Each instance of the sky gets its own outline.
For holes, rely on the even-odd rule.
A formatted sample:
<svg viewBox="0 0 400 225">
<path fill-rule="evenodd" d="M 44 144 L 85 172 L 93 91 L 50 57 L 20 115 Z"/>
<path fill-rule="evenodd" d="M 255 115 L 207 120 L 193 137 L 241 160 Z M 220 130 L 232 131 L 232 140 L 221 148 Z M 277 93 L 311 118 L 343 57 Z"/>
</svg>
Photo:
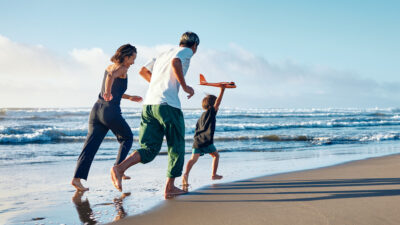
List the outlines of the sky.
<svg viewBox="0 0 400 225">
<path fill-rule="evenodd" d="M 181 34 L 187 31 L 196 32 L 200 38 L 199 50 L 193 57 L 186 77 L 187 83 L 195 89 L 195 96 L 187 101 L 181 89 L 181 100 L 183 108 L 199 108 L 205 94 L 218 94 L 218 89 L 198 85 L 198 75 L 202 72 L 210 82 L 235 81 L 238 87 L 226 91 L 222 106 L 232 108 L 345 108 L 398 107 L 400 96 L 400 68 L 397 64 L 400 60 L 400 1 L 306 1 L 253 1 L 150 1 L 84 1 L 22 0 L 10 1 L 0 0 L 0 107 L 91 107 L 96 99 L 100 88 L 104 70 L 110 63 L 109 59 L 120 45 L 130 43 L 138 48 L 137 62 L 128 70 L 129 82 L 127 94 L 145 96 L 148 85 L 137 73 L 147 60 L 168 49 L 177 46 Z M 139 103 L 124 101 L 122 105 L 128 107 L 142 107 Z"/>
</svg>

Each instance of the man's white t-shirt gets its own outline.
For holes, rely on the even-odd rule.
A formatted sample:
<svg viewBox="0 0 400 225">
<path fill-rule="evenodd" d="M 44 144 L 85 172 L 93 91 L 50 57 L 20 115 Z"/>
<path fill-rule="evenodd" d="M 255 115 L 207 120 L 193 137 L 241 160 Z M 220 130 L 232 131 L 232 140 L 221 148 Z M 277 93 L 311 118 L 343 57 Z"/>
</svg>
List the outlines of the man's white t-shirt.
<svg viewBox="0 0 400 225">
<path fill-rule="evenodd" d="M 190 64 L 190 60 L 193 55 L 193 51 L 189 48 L 185 47 L 176 47 L 178 48 L 173 48 L 168 51 L 162 53 L 155 58 L 151 59 L 149 62 L 144 65 L 152 74 L 150 84 L 145 98 L 144 105 L 157 105 L 165 103 L 173 107 L 181 109 L 181 104 L 178 96 L 180 84 L 173 73 L 172 66 L 172 60 L 175 58 L 180 58 L 182 65 L 183 76 L 185 76 Z"/>
</svg>

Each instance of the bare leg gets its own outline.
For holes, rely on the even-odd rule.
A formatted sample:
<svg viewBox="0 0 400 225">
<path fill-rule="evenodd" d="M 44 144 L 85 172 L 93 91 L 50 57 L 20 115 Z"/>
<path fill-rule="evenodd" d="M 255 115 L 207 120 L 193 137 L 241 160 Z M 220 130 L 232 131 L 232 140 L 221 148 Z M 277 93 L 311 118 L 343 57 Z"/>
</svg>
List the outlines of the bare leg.
<svg viewBox="0 0 400 225">
<path fill-rule="evenodd" d="M 122 191 L 122 177 L 124 176 L 124 172 L 130 167 L 140 162 L 141 162 L 141 157 L 139 153 L 140 152 L 135 151 L 135 152 L 131 154 L 131 155 L 118 165 L 115 166 L 111 168 L 111 177 L 114 187 L 118 189 L 120 191 Z"/>
<path fill-rule="evenodd" d="M 224 177 L 222 176 L 221 176 L 216 173 L 218 168 L 219 160 L 219 154 L 217 151 L 209 154 L 213 157 L 212 174 L 212 180 L 216 180 L 221 179 Z"/>
<path fill-rule="evenodd" d="M 179 195 L 186 194 L 187 192 L 178 188 L 174 185 L 175 178 L 167 178 L 166 186 L 165 191 L 165 199 L 169 199 Z"/>
<path fill-rule="evenodd" d="M 124 174 L 122 177 L 123 180 L 130 180 L 131 178 L 131 177 Z"/>
<path fill-rule="evenodd" d="M 80 191 L 77 190 L 74 194 L 72 198 L 72 202 L 75 204 L 81 204 L 82 202 L 81 197 L 83 196 L 84 192 Z"/>
<path fill-rule="evenodd" d="M 187 192 L 188 190 L 189 182 L 188 184 L 188 179 L 190 171 L 195 163 L 196 163 L 200 155 L 201 154 L 192 154 L 192 156 L 190 160 L 188 162 L 186 168 L 186 170 L 183 176 L 182 180 L 182 184 L 183 190 Z"/>
<path fill-rule="evenodd" d="M 124 198 L 131 195 L 131 193 L 129 192 L 121 194 L 121 197 L 117 198 L 114 199 L 114 205 L 116 209 L 118 212 L 116 216 L 113 221 L 117 221 L 124 218 L 127 214 L 124 209 L 123 206 L 123 202 Z"/>
<path fill-rule="evenodd" d="M 76 189 L 78 191 L 87 191 L 90 189 L 85 187 L 84 187 L 81 182 L 81 179 L 79 178 L 73 178 L 71 182 L 71 186 L 72 184 Z"/>
</svg>

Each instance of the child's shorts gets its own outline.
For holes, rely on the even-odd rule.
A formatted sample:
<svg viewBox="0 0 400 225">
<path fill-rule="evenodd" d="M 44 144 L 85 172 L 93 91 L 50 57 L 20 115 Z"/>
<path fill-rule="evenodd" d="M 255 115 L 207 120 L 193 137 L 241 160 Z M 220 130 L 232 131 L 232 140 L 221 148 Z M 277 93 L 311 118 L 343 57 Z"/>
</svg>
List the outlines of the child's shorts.
<svg viewBox="0 0 400 225">
<path fill-rule="evenodd" d="M 212 153 L 217 151 L 216 146 L 215 148 L 214 144 L 212 144 L 210 145 L 205 147 L 199 148 L 193 148 L 192 153 L 195 154 L 200 154 L 200 156 L 204 156 L 202 155 Z"/>
</svg>

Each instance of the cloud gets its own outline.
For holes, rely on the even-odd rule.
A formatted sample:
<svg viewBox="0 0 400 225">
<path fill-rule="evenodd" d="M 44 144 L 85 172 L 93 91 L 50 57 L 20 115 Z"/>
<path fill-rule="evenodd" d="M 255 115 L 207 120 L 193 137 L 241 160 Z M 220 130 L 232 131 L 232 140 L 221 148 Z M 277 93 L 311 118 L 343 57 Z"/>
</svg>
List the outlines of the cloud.
<svg viewBox="0 0 400 225">
<path fill-rule="evenodd" d="M 198 74 L 203 73 L 210 82 L 229 81 L 235 81 L 238 88 L 231 90 L 227 90 L 223 102 L 224 107 L 250 107 L 257 108 L 274 107 L 287 108 L 310 107 L 385 107 L 396 106 L 400 95 L 397 83 L 382 83 L 369 79 L 365 79 L 354 73 L 311 65 L 302 65 L 292 61 L 277 62 L 273 63 L 232 43 L 229 49 L 223 51 L 200 48 L 193 58 L 186 79 L 188 84 L 194 87 L 196 94 L 192 99 L 187 100 L 183 91 L 180 93 L 183 107 L 200 107 L 201 100 L 206 93 L 218 94 L 218 88 L 199 86 Z M 0 35 L 0 96 L 1 100 L 0 107 L 90 107 L 96 99 L 102 82 L 104 70 L 110 62 L 111 53 L 106 53 L 101 48 L 73 49 L 65 55 L 59 55 L 42 46 L 32 46 L 18 43 Z M 148 84 L 138 75 L 138 71 L 145 62 L 163 51 L 173 47 L 173 45 L 137 46 L 138 56 L 135 63 L 128 72 L 129 76 L 129 87 L 126 93 L 144 96 L 147 90 Z M 140 106 L 135 103 L 124 101 L 123 106 Z"/>
<path fill-rule="evenodd" d="M 0 94 L 2 107 L 26 107 L 63 106 L 63 99 L 68 105 L 73 102 L 69 95 L 75 96 L 80 92 L 82 85 L 81 81 L 85 81 L 89 68 L 83 65 L 77 60 L 73 58 L 65 58 L 60 56 L 41 46 L 29 46 L 14 42 L 0 35 L 0 67 L 1 89 Z"/>
<path fill-rule="evenodd" d="M 82 49 L 74 49 L 64 56 L 61 56 L 42 46 L 30 46 L 14 42 L 4 36 L 0 36 L 0 98 L 2 99 L 0 107 L 62 107 L 85 106 L 91 106 L 96 99 L 101 86 L 101 82 L 104 74 L 105 67 L 109 64 L 110 55 L 106 53 L 100 48 Z"/>
<path fill-rule="evenodd" d="M 79 64 L 85 69 L 91 70 L 94 73 L 101 72 L 102 68 L 98 66 L 100 65 L 106 65 L 109 61 L 109 56 L 103 52 L 103 50 L 99 48 L 94 48 L 90 49 L 74 49 L 70 52 L 70 56 Z"/>
<path fill-rule="evenodd" d="M 200 50 L 198 54 L 193 58 L 191 72 L 205 74 L 207 79 L 211 81 L 235 81 L 238 87 L 236 90 L 228 90 L 226 93 L 225 105 L 243 107 L 279 107 L 290 108 L 297 107 L 386 107 L 397 106 L 398 99 L 400 96 L 400 91 L 395 87 L 400 84 L 392 83 L 380 83 L 374 80 L 366 79 L 355 73 L 317 66 L 301 65 L 291 61 L 287 61 L 278 63 L 272 63 L 262 57 L 255 55 L 236 45 L 232 45 L 229 51 Z"/>
</svg>

